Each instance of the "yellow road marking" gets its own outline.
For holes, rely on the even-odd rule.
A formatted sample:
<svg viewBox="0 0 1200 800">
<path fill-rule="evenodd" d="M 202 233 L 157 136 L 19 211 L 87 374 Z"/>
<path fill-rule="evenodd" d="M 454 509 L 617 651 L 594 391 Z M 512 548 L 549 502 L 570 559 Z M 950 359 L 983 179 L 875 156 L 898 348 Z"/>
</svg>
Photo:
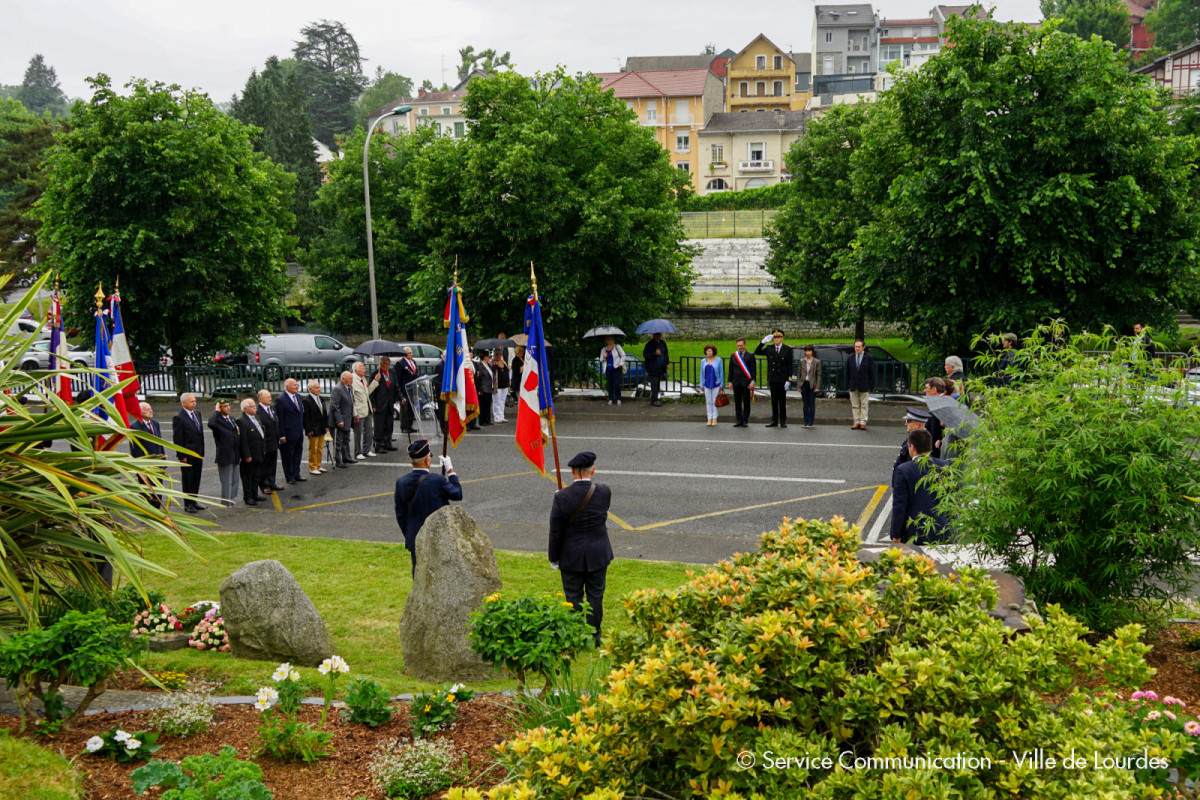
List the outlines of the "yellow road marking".
<svg viewBox="0 0 1200 800">
<path fill-rule="evenodd" d="M 276 510 L 281 512 L 283 509 L 281 502 L 279 498 L 279 492 L 275 491 L 272 491 L 271 495 L 272 502 Z"/>
<path fill-rule="evenodd" d="M 646 530 L 712 517 L 792 503 L 808 500 L 840 495 L 875 488 L 875 486 L 860 487 L 800 497 L 714 512 L 683 518 L 631 528 L 633 530 Z"/>
<path fill-rule="evenodd" d="M 607 516 L 614 521 L 622 528 L 626 530 L 636 530 L 633 527 L 619 517 L 614 514 L 610 511 Z"/>
<path fill-rule="evenodd" d="M 862 531 L 869 522 L 871 517 L 881 501 L 886 494 L 888 489 L 887 485 L 879 485 L 874 495 L 854 525 Z"/>
<path fill-rule="evenodd" d="M 326 506 L 369 499 L 384 497 L 394 495 L 393 491 L 379 493 L 350 498 L 307 505 L 294 508 L 292 511 L 296 511 L 307 510 Z M 463 484 L 494 480 L 528 475 L 537 474 L 534 470 L 525 472 L 514 473 L 483 478 L 479 478 L 459 481 Z"/>
</svg>

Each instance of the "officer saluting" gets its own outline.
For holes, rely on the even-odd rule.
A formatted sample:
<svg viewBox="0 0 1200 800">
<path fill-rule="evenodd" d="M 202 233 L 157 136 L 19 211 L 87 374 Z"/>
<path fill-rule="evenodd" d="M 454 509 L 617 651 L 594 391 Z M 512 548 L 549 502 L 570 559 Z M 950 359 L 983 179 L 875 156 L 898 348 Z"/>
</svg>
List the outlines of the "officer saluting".
<svg viewBox="0 0 1200 800">
<path fill-rule="evenodd" d="M 440 466 L 446 469 L 448 477 L 430 472 L 431 454 L 428 440 L 418 439 L 409 446 L 409 457 L 413 468 L 411 472 L 396 480 L 394 500 L 396 518 L 404 536 L 406 548 L 410 553 L 414 578 L 416 564 L 415 539 L 427 518 L 452 500 L 462 501 L 463 497 L 462 488 L 448 456 L 442 456 Z"/>
<path fill-rule="evenodd" d="M 607 567 L 614 558 L 606 526 L 612 491 L 607 486 L 593 482 L 596 456 L 593 452 L 580 452 L 568 462 L 575 482 L 556 493 L 551 511 L 548 556 L 552 565 L 560 570 L 564 596 L 578 609 L 585 593 L 590 610 L 586 621 L 593 628 L 595 642 L 599 647 Z"/>
</svg>

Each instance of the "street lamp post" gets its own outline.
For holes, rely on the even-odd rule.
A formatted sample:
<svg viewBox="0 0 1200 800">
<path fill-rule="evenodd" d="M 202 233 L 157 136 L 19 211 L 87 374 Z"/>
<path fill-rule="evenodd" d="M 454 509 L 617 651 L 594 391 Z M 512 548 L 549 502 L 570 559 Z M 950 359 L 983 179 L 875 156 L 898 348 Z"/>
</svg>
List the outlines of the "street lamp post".
<svg viewBox="0 0 1200 800">
<path fill-rule="evenodd" d="M 365 202 L 366 232 L 368 256 L 370 301 L 371 307 L 372 339 L 379 339 L 379 327 L 373 246 L 373 241 L 369 184 L 368 163 L 370 139 L 378 123 L 386 117 L 404 115 L 411 111 L 411 106 L 401 106 L 381 115 L 370 123 L 364 145 L 363 160 L 364 195 Z"/>
</svg>

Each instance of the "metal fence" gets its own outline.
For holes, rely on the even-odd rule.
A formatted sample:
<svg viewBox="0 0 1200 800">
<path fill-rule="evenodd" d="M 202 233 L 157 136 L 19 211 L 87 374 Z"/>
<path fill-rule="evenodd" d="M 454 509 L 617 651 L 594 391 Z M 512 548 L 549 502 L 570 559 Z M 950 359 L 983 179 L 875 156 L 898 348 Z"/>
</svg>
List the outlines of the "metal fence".
<svg viewBox="0 0 1200 800">
<path fill-rule="evenodd" d="M 339 381 L 343 368 L 339 366 L 305 368 L 270 365 L 214 365 L 209 366 L 171 366 L 139 371 L 138 376 L 143 393 L 152 396 L 177 395 L 186 392 L 208 397 L 236 397 L 251 394 L 263 389 L 276 393 L 283 392 L 286 379 L 293 378 L 300 382 L 303 393 L 311 380 L 317 380 L 324 395 L 330 393 Z M 433 368 L 418 364 L 419 374 L 432 374 Z"/>
<path fill-rule="evenodd" d="M 761 237 L 765 235 L 765 225 L 778 213 L 776 209 L 757 210 L 682 212 L 678 215 L 686 237 L 691 238 L 746 238 Z"/>
</svg>

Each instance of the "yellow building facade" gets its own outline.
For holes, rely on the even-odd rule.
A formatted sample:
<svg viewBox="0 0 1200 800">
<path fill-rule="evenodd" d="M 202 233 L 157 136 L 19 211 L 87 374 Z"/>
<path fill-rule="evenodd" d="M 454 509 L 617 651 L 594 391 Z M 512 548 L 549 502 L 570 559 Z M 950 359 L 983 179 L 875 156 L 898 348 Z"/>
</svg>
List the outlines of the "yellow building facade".
<svg viewBox="0 0 1200 800">
<path fill-rule="evenodd" d="M 764 35 L 760 35 L 730 60 L 726 66 L 726 103 L 728 112 L 738 112 L 799 110 L 804 108 L 805 97 L 795 98 L 796 65 L 791 55 L 777 46 Z"/>
</svg>

